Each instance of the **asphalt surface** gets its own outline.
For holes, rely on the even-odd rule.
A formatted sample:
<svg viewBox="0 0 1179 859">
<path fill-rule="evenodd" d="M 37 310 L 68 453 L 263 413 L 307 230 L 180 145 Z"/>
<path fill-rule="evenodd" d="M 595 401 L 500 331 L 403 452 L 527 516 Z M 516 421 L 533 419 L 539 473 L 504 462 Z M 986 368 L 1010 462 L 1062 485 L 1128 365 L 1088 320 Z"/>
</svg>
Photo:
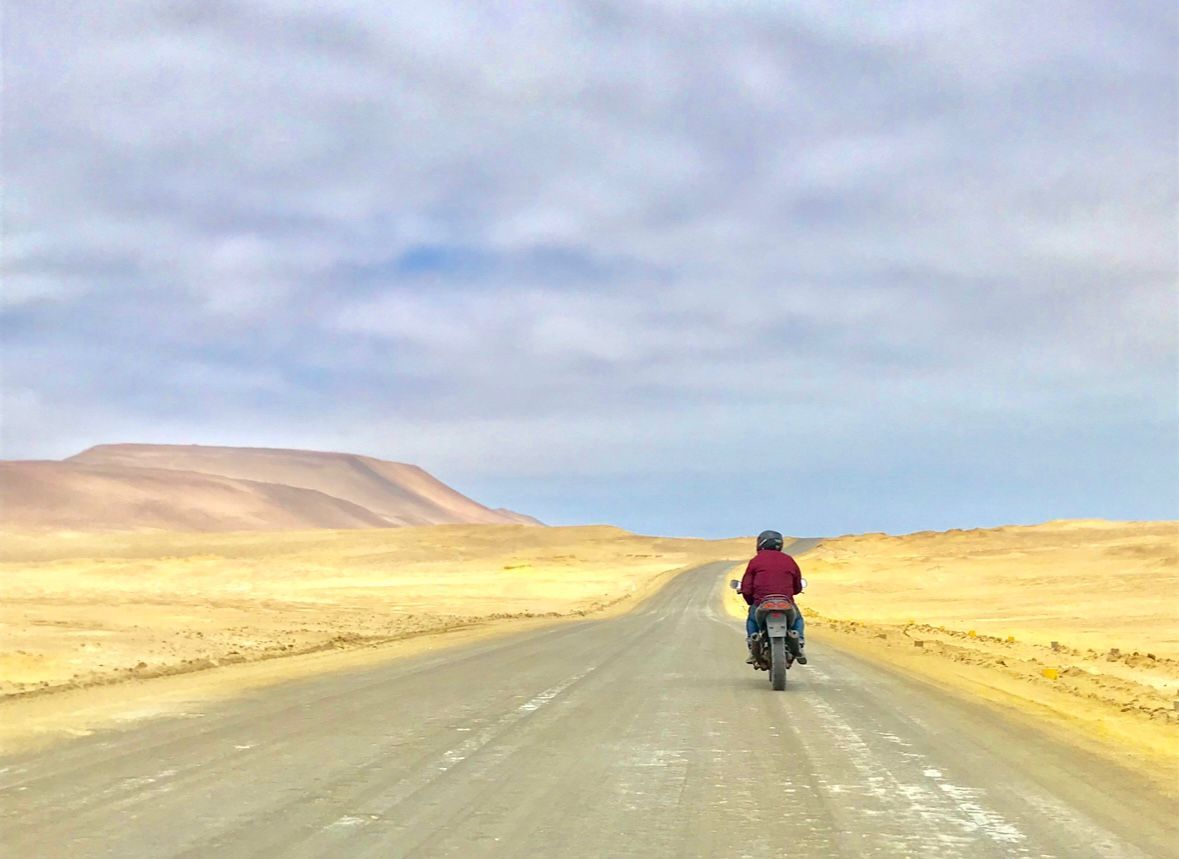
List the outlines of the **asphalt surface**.
<svg viewBox="0 0 1179 859">
<path fill-rule="evenodd" d="M 722 614 L 718 597 L 725 564 L 684 573 L 638 610 L 621 618 L 566 624 L 436 654 L 271 687 L 188 715 L 71 741 L 35 755 L 0 760 L 0 855 L 16 857 L 321 857 L 482 856 L 887 857 L 1127 857 L 1179 855 L 1167 804 L 1133 776 L 971 704 L 811 642 L 811 666 L 792 668 L 786 692 L 772 693 L 765 675 L 745 667 L 742 625 Z"/>
</svg>

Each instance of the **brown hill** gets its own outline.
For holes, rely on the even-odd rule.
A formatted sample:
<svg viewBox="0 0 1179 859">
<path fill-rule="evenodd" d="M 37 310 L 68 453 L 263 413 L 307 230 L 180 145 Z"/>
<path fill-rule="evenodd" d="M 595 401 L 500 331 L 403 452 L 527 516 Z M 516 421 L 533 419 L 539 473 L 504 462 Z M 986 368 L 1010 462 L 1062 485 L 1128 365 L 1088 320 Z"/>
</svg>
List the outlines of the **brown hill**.
<svg viewBox="0 0 1179 859">
<path fill-rule="evenodd" d="M 381 527 L 389 524 L 383 517 L 356 504 L 310 489 L 229 478 L 217 475 L 163 469 L 96 465 L 78 462 L 22 461 L 0 463 L 0 525 L 10 529 L 100 531 L 154 529 L 185 531 L 211 531 Z"/>
<path fill-rule="evenodd" d="M 179 470 L 314 490 L 359 506 L 381 517 L 384 525 L 471 524 L 539 524 L 537 520 L 506 510 L 491 510 L 456 491 L 416 466 L 350 454 L 295 450 L 202 446 L 124 444 L 95 446 L 65 461 L 93 465 Z"/>
</svg>

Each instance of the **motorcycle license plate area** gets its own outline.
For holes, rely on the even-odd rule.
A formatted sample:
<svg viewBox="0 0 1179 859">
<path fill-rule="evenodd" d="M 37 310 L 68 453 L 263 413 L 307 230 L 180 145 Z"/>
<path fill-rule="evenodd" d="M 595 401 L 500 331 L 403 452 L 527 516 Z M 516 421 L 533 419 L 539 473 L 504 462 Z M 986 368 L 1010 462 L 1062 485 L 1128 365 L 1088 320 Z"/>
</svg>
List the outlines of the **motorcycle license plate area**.
<svg viewBox="0 0 1179 859">
<path fill-rule="evenodd" d="M 766 616 L 766 626 L 767 634 L 771 637 L 786 636 L 788 632 L 788 624 L 787 615 L 779 612 L 772 612 Z"/>
</svg>

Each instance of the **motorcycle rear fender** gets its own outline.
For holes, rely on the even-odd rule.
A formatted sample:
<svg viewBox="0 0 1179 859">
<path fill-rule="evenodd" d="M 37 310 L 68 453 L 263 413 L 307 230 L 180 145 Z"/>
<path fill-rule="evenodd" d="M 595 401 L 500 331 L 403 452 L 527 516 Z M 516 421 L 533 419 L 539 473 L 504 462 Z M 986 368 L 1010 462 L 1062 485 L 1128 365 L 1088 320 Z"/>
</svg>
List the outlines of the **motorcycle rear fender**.
<svg viewBox="0 0 1179 859">
<path fill-rule="evenodd" d="M 785 612 L 770 611 L 766 616 L 765 620 L 767 635 L 772 638 L 779 637 L 787 637 L 789 630 L 789 619 Z"/>
</svg>

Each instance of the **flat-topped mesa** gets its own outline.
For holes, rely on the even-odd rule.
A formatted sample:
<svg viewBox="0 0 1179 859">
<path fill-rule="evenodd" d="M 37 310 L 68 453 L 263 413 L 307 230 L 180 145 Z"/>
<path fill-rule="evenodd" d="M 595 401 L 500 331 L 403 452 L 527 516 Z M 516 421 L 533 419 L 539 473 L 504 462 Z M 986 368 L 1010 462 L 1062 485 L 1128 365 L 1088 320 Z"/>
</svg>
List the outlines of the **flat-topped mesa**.
<svg viewBox="0 0 1179 859">
<path fill-rule="evenodd" d="M 7 526 L 112 530 L 155 528 L 209 531 L 259 529 L 380 527 L 443 524 L 539 524 L 535 519 L 506 510 L 493 510 L 454 490 L 417 466 L 344 453 L 259 448 L 134 444 L 97 445 L 61 462 L 0 462 L 3 484 L 0 523 Z"/>
<path fill-rule="evenodd" d="M 370 528 L 388 527 L 389 523 L 381 516 L 358 505 L 311 489 L 178 470 L 50 461 L 0 462 L 0 527 L 11 530 L 54 531 L 250 531 Z"/>
</svg>

